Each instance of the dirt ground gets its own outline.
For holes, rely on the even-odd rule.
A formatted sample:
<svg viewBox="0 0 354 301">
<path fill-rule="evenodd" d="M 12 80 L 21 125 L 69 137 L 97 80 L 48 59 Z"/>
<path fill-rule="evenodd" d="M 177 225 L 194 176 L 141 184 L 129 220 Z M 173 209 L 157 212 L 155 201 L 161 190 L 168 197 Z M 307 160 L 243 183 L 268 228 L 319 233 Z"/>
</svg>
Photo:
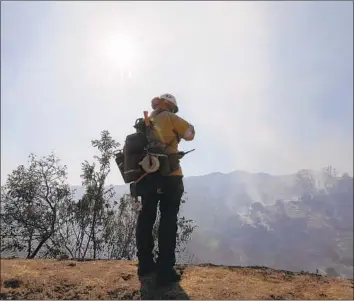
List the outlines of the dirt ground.
<svg viewBox="0 0 354 301">
<path fill-rule="evenodd" d="M 139 281 L 136 275 L 136 262 L 130 261 L 96 261 L 80 262 L 74 261 L 1 259 L 1 284 L 0 299 L 4 300 L 19 299 L 106 299 L 153 299 L 147 296 L 143 286 Z M 354 282 L 350 280 L 339 279 L 304 273 L 295 273 L 259 267 L 221 267 L 209 265 L 199 266 L 180 266 L 179 268 L 183 274 L 182 281 L 173 287 L 155 292 L 154 299 L 197 299 L 201 300 L 210 299 L 271 299 L 275 300 L 292 299 L 321 299 L 352 300 L 354 292 Z"/>
</svg>

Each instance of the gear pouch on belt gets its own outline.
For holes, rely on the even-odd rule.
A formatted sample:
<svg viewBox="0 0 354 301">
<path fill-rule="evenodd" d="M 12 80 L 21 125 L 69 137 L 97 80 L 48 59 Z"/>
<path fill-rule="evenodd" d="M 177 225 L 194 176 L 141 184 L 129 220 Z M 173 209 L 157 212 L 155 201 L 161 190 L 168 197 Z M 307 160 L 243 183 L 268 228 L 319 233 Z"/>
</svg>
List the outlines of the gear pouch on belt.
<svg viewBox="0 0 354 301">
<path fill-rule="evenodd" d="M 169 155 L 167 154 L 165 149 L 164 149 L 160 147 L 157 146 L 149 148 L 149 152 L 153 154 L 158 154 L 159 163 L 160 163 L 159 171 L 162 176 L 168 176 L 173 170 L 171 169 Z"/>
<path fill-rule="evenodd" d="M 161 156 L 163 157 L 159 157 L 160 164 L 160 168 L 159 170 L 161 175 L 164 176 L 168 176 L 172 171 L 170 166 L 169 157 L 167 156 Z"/>
<path fill-rule="evenodd" d="M 180 162 L 178 153 L 173 153 L 168 155 L 168 159 L 171 171 L 172 172 L 173 172 L 179 169 L 180 167 L 179 161 Z"/>
</svg>

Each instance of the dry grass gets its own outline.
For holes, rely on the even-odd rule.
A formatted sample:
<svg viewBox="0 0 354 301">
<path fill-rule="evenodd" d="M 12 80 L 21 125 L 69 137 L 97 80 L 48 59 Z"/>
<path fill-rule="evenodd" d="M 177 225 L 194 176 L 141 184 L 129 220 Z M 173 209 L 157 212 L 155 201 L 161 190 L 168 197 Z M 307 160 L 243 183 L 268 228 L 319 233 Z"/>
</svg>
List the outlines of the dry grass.
<svg viewBox="0 0 354 301">
<path fill-rule="evenodd" d="M 136 262 L 128 261 L 92 261 L 86 262 L 43 260 L 22 260 L 16 259 L 8 260 L 2 259 L 1 264 L 1 288 L 0 299 L 112 299 L 140 299 L 140 284 L 136 275 Z M 180 267 L 184 274 L 180 285 L 182 290 L 192 299 L 303 299 L 340 299 L 349 300 L 353 299 L 353 281 L 319 276 L 310 274 L 300 274 L 263 268 L 248 268 L 205 266 Z M 167 299 L 177 298 L 178 293 L 173 293 Z"/>
</svg>

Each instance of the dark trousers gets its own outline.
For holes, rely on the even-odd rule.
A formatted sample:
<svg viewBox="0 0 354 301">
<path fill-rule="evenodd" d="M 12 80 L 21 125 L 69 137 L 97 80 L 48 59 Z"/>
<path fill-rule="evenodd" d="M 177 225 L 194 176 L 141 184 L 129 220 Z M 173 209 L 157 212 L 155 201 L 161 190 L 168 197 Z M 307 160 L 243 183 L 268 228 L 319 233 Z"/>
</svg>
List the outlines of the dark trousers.
<svg viewBox="0 0 354 301">
<path fill-rule="evenodd" d="M 179 210 L 182 195 L 184 191 L 183 181 L 181 176 L 169 176 L 158 179 L 158 183 L 154 183 L 154 188 L 160 188 L 162 193 L 158 193 L 156 189 L 152 189 L 142 195 L 142 208 L 138 217 L 136 232 L 136 237 L 137 253 L 140 271 L 148 269 L 154 264 L 152 252 L 154 248 L 154 244 L 152 232 L 157 214 L 157 208 L 159 205 L 160 215 L 160 222 L 158 232 L 158 255 L 157 266 L 159 271 L 163 272 L 172 269 L 176 262 L 175 254 L 177 229 L 177 217 Z"/>
</svg>

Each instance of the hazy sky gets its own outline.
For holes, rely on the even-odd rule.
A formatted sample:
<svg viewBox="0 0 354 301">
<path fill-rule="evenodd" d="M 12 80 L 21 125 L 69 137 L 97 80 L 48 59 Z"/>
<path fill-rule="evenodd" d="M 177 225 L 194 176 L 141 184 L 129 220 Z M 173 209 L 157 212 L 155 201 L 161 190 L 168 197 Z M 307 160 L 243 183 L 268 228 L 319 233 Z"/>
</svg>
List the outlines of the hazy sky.
<svg viewBox="0 0 354 301">
<path fill-rule="evenodd" d="M 252 172 L 267 172 L 273 174 L 293 173 L 302 168 L 318 169 L 330 164 L 342 172 L 353 173 L 353 5 L 352 1 L 316 2 L 157 2 L 7 2 L 1 1 L 1 182 L 20 164 L 26 164 L 29 153 L 47 155 L 54 150 L 68 168 L 70 183 L 80 184 L 80 162 L 91 159 L 94 151 L 90 143 L 91 139 L 99 138 L 101 130 L 108 129 L 115 139 L 123 143 L 126 135 L 133 132 L 134 119 L 142 116 L 142 110 L 151 110 L 150 102 L 153 97 L 163 93 L 171 93 L 176 96 L 180 109 L 179 115 L 192 123 L 196 129 L 195 141 L 182 143 L 180 149 L 196 148 L 195 152 L 185 157 L 182 164 L 186 176 L 207 174 L 215 171 L 230 172 L 236 169 Z M 115 184 L 124 183 L 113 160 L 112 172 L 109 182 Z"/>
</svg>

